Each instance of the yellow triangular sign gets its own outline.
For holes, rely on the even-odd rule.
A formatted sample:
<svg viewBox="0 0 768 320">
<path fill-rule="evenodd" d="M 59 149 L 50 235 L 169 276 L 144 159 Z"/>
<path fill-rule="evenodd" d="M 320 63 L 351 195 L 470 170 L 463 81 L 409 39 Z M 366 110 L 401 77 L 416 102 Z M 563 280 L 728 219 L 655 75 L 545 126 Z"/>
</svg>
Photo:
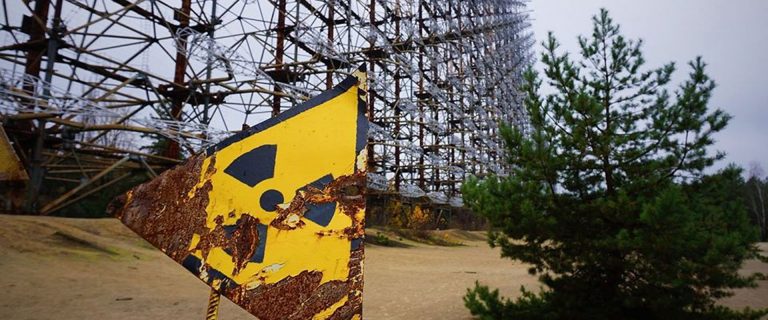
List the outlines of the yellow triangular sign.
<svg viewBox="0 0 768 320">
<path fill-rule="evenodd" d="M 122 222 L 219 292 L 260 319 L 349 319 L 362 317 L 362 273 L 365 197 L 364 153 L 368 123 L 364 113 L 365 98 L 364 73 L 359 72 L 357 76 L 351 76 L 335 87 L 277 116 L 227 139 L 149 182 L 135 188 L 113 202 L 111 209 Z"/>
</svg>

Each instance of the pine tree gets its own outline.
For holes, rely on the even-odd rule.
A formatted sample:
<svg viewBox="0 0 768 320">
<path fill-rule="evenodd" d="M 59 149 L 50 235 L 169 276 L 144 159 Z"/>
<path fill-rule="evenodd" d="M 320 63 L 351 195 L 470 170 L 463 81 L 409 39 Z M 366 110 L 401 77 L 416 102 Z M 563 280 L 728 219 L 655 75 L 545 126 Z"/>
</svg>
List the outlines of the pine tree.
<svg viewBox="0 0 768 320">
<path fill-rule="evenodd" d="M 743 260 L 757 256 L 756 231 L 750 224 L 742 200 L 730 195 L 742 182 L 739 168 L 731 167 L 709 177 L 704 171 L 725 154 L 708 152 L 714 134 L 724 128 L 731 117 L 721 110 L 707 107 L 715 84 L 705 72 L 705 64 L 700 57 L 690 62 L 689 78 L 673 90 L 669 83 L 676 66 L 672 63 L 646 71 L 639 41 L 625 39 L 604 8 L 593 19 L 592 37 L 579 37 L 580 55 L 577 60 L 560 51 L 558 42 L 550 32 L 540 59 L 545 66 L 544 76 L 553 93 L 541 95 L 539 75 L 531 69 L 525 75 L 524 104 L 531 121 L 527 128 L 504 127 L 502 134 L 508 149 L 507 161 L 512 169 L 509 176 L 468 180 L 463 189 L 465 200 L 473 210 L 488 219 L 494 231 L 490 233 L 489 244 L 500 247 L 502 256 L 528 263 L 544 285 L 542 294 L 526 293 L 516 301 L 501 299 L 498 293 L 480 285 L 469 291 L 464 301 L 473 314 L 484 319 L 512 318 L 517 319 L 662 319 L 758 317 L 761 312 L 736 312 L 714 305 L 714 299 L 729 295 L 729 289 L 754 285 L 754 278 L 737 274 Z"/>
</svg>

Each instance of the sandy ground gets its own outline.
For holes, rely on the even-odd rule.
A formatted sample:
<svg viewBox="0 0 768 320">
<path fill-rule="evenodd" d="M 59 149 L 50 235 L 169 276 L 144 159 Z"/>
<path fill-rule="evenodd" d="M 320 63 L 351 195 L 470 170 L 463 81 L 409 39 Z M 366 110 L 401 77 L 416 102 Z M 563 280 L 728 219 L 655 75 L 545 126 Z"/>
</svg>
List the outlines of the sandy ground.
<svg viewBox="0 0 768 320">
<path fill-rule="evenodd" d="M 203 319 L 209 290 L 205 285 L 185 270 L 133 234 L 114 219 L 85 220 L 44 217 L 0 216 L 0 319 Z M 519 286 L 538 287 L 534 278 L 526 274 L 526 266 L 498 258 L 498 251 L 490 249 L 476 236 L 458 233 L 465 246 L 443 247 L 414 244 L 409 248 L 366 246 L 364 313 L 365 319 L 471 319 L 460 298 L 477 281 L 499 288 L 503 295 L 516 296 Z M 759 289 L 738 291 L 735 296 L 723 303 L 734 307 L 768 307 L 768 281 L 761 281 Z M 224 298 L 219 319 L 229 320 L 254 318 Z M 768 265 L 750 261 L 745 267 L 745 272 L 754 271 L 768 272 Z"/>
</svg>

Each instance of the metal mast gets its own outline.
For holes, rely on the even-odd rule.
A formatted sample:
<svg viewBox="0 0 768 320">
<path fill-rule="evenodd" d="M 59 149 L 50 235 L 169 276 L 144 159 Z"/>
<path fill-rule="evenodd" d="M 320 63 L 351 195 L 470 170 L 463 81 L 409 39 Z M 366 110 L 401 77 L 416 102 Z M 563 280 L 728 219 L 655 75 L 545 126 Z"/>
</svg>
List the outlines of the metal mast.
<svg viewBox="0 0 768 320">
<path fill-rule="evenodd" d="M 38 0 L 30 1 L 3 1 L 0 23 L 0 118 L 9 140 L 30 175 L 30 181 L 9 183 L 0 194 L 3 210 L 52 213 L 141 171 L 152 174 L 179 162 L 179 156 L 197 152 L 237 131 L 284 111 L 335 84 L 359 65 L 367 65 L 369 73 L 370 189 L 383 196 L 404 199 L 426 199 L 436 205 L 462 207 L 459 187 L 466 175 L 505 174 L 498 128 L 500 122 L 522 125 L 526 120 L 516 88 L 523 69 L 531 62 L 529 22 L 524 0 L 332 0 L 216 1 L 171 0 Z M 13 191 L 23 186 L 27 193 Z"/>
</svg>

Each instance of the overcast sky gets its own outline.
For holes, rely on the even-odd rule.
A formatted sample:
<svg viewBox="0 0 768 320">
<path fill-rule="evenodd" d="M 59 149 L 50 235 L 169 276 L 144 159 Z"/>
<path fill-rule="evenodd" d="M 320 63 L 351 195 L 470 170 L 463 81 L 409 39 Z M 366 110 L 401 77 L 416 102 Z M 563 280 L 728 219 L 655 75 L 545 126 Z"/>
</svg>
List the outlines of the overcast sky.
<svg viewBox="0 0 768 320">
<path fill-rule="evenodd" d="M 715 148 L 727 152 L 725 160 L 717 164 L 718 169 L 731 161 L 746 168 L 753 162 L 757 162 L 768 172 L 768 0 L 647 0 L 643 1 L 631 0 L 532 0 L 529 4 L 536 41 L 535 49 L 538 60 L 542 40 L 546 39 L 547 32 L 552 31 L 561 43 L 563 49 L 576 54 L 578 49 L 576 38 L 579 34 L 591 35 L 591 18 L 602 8 L 608 9 L 614 21 L 620 24 L 624 35 L 633 39 L 642 38 L 644 42 L 643 52 L 647 61 L 646 66 L 655 68 L 669 61 L 675 61 L 678 67 L 674 80 L 675 85 L 684 80 L 689 70 L 687 63 L 700 54 L 708 65 L 708 73 L 717 83 L 710 106 L 721 108 L 733 116 L 729 126 L 714 137 L 717 141 Z"/>
</svg>

